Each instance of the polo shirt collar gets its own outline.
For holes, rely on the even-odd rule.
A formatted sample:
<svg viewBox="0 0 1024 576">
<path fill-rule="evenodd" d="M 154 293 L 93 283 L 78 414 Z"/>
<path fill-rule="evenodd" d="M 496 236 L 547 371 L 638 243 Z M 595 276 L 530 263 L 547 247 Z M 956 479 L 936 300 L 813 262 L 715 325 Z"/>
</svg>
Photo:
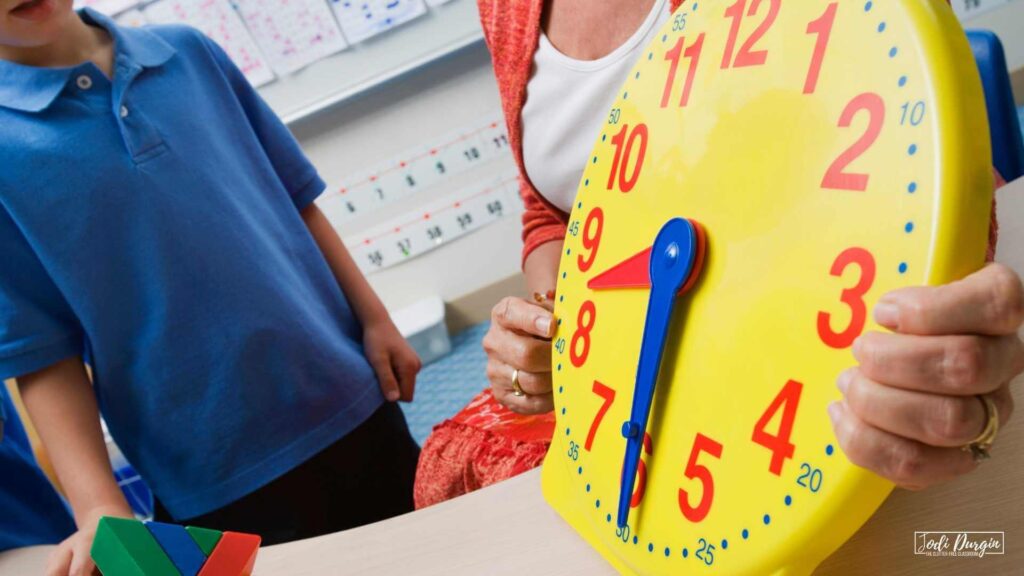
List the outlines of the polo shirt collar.
<svg viewBox="0 0 1024 576">
<path fill-rule="evenodd" d="M 73 72 L 80 66 L 60 68 L 46 68 L 27 66 L 0 59 L 0 106 L 27 112 L 39 112 L 47 108 L 63 90 Z M 115 63 L 148 68 L 161 66 L 175 55 L 175 49 L 153 32 L 140 28 L 123 28 L 118 26 L 108 17 L 89 8 L 83 8 L 78 15 L 88 24 L 102 27 L 110 34 L 114 42 Z"/>
</svg>

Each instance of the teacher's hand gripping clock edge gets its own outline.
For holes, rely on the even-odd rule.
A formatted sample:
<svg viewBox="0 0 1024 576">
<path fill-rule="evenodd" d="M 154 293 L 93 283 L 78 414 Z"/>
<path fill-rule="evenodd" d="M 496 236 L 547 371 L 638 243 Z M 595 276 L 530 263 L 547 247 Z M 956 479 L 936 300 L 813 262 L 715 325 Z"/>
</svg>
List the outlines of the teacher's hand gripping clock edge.
<svg viewBox="0 0 1024 576">
<path fill-rule="evenodd" d="M 1006 423 L 1015 407 L 1009 383 L 1024 370 L 1024 345 L 1017 334 L 1024 320 L 1024 289 L 1017 274 L 1002 264 L 991 264 L 962 280 L 938 287 L 909 287 L 883 295 L 874 310 L 875 321 L 892 332 L 868 332 L 856 340 L 852 351 L 860 366 L 844 371 L 836 382 L 845 399 L 828 407 L 839 444 L 851 461 L 909 489 L 922 489 L 972 471 L 978 465 L 970 453 L 960 448 L 972 442 L 985 427 L 987 416 L 980 394 L 990 397 L 997 408 L 999 422 Z"/>
<path fill-rule="evenodd" d="M 541 306 L 516 297 L 506 297 L 492 309 L 492 324 L 483 341 L 483 346 L 488 355 L 487 374 L 495 399 L 510 410 L 522 414 L 538 414 L 553 411 L 551 363 L 551 340 L 554 325 L 552 313 Z M 515 395 L 512 381 L 515 375 L 524 394 L 520 396 Z"/>
</svg>

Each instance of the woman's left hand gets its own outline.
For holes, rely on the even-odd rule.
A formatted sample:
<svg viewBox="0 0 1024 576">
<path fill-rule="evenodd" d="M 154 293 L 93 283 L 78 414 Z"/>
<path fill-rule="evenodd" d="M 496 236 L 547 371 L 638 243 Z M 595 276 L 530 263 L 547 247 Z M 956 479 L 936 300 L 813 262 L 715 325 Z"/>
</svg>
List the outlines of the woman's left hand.
<svg viewBox="0 0 1024 576">
<path fill-rule="evenodd" d="M 972 471 L 977 465 L 970 451 L 960 449 L 978 437 L 986 425 L 986 407 L 978 395 L 986 395 L 994 401 L 1001 425 L 1009 419 L 1014 405 L 1009 386 L 1011 380 L 1024 370 L 1024 345 L 1017 334 L 1024 318 L 1024 289 L 1017 274 L 1005 266 L 993 263 L 966 278 L 944 286 L 903 288 L 884 295 L 874 309 L 875 320 L 893 333 L 869 332 L 854 342 L 853 353 L 860 366 L 840 374 L 837 384 L 844 398 L 828 407 L 839 444 L 853 463 L 871 470 L 905 488 L 920 489 Z"/>
</svg>

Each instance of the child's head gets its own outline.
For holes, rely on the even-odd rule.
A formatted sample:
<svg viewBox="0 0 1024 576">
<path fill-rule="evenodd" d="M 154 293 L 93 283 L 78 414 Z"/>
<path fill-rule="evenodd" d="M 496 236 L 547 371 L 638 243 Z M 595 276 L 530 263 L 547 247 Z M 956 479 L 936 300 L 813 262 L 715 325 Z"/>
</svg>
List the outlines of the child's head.
<svg viewBox="0 0 1024 576">
<path fill-rule="evenodd" d="M 59 39 L 61 32 L 67 29 L 68 24 L 74 16 L 72 8 L 72 0 L 0 0 L 0 47 L 31 48 L 49 45 Z"/>
</svg>

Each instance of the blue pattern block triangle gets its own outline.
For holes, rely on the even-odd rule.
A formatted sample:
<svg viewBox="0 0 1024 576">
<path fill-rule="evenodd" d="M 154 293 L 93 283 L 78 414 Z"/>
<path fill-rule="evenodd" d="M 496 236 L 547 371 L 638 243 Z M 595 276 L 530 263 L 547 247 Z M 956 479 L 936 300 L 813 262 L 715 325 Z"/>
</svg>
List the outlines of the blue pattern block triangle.
<svg viewBox="0 0 1024 576">
<path fill-rule="evenodd" d="M 197 576 L 207 558 L 195 541 L 182 526 L 154 522 L 145 523 L 152 535 L 183 576 Z"/>
</svg>

